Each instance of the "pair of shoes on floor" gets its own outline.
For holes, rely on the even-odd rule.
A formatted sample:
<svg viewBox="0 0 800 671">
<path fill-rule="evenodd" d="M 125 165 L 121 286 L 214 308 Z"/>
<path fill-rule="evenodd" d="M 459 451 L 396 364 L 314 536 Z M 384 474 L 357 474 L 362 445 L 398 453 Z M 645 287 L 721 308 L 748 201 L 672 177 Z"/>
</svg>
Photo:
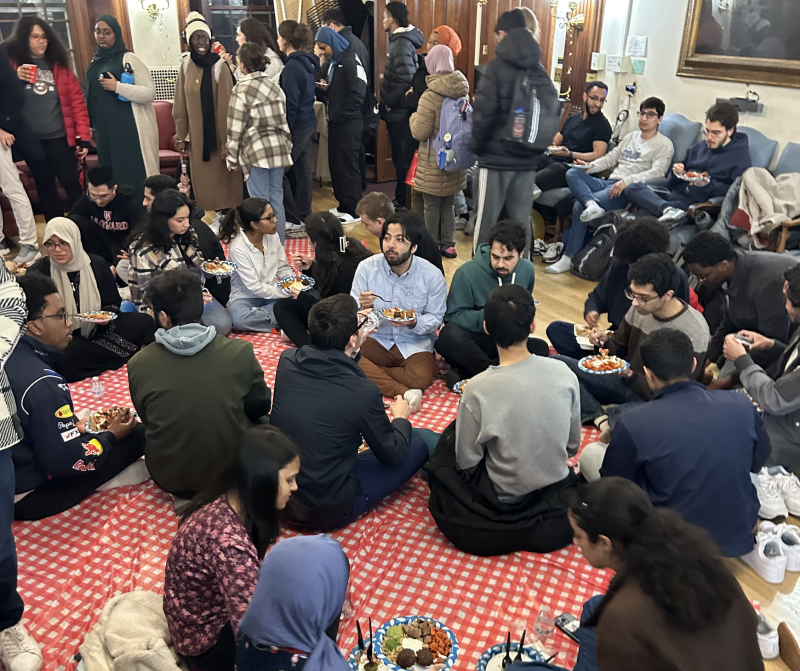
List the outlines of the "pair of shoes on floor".
<svg viewBox="0 0 800 671">
<path fill-rule="evenodd" d="M 28 263 L 29 264 L 41 258 L 41 253 L 36 245 L 22 244 L 20 250 L 14 260 L 18 264 Z"/>
<path fill-rule="evenodd" d="M 40 646 L 20 621 L 14 626 L 0 632 L 0 660 L 7 671 L 39 671 L 42 665 L 43 660 Z"/>
<path fill-rule="evenodd" d="M 543 256 L 548 247 L 547 243 L 542 239 L 534 239 L 532 243 L 531 250 L 532 256 Z"/>
<path fill-rule="evenodd" d="M 339 211 L 338 208 L 334 207 L 329 210 L 342 224 L 358 221 L 358 218 L 348 213 Z"/>
<path fill-rule="evenodd" d="M 402 396 L 408 403 L 410 407 L 410 411 L 412 414 L 418 412 L 421 408 L 421 402 L 423 394 L 423 389 L 411 389 Z"/>
<path fill-rule="evenodd" d="M 777 629 L 772 627 L 759 611 L 757 617 L 757 637 L 762 658 L 768 660 L 776 659 L 779 655 L 788 668 L 796 671 L 800 669 L 800 647 L 786 622 L 779 623 Z"/>
<path fill-rule="evenodd" d="M 800 515 L 800 480 L 794 474 L 787 471 L 781 466 L 765 467 L 758 473 L 755 484 L 760 504 L 759 516 L 765 519 L 772 519 L 790 514 Z"/>
<path fill-rule="evenodd" d="M 779 584 L 783 582 L 787 570 L 793 572 L 800 571 L 800 530 L 797 526 L 784 524 L 776 525 L 770 522 L 761 522 L 757 530 L 755 546 L 751 552 L 742 556 L 742 560 L 751 566 L 762 579 L 773 584 Z"/>
<path fill-rule="evenodd" d="M 469 219 L 469 212 L 465 212 L 463 213 L 457 213 L 455 220 L 455 230 L 459 230 L 463 231 L 466 229 Z"/>
<path fill-rule="evenodd" d="M 554 263 L 560 259 L 563 254 L 564 246 L 562 242 L 548 243 L 545 249 L 542 253 L 543 262 L 548 263 Z"/>
<path fill-rule="evenodd" d="M 457 252 L 455 246 L 451 246 L 444 248 L 440 249 L 440 253 L 442 257 L 450 259 L 457 258 Z"/>
<path fill-rule="evenodd" d="M 571 264 L 572 258 L 566 255 L 562 255 L 560 259 L 551 265 L 545 268 L 545 273 L 550 274 L 559 274 L 567 272 L 571 269 Z"/>
</svg>

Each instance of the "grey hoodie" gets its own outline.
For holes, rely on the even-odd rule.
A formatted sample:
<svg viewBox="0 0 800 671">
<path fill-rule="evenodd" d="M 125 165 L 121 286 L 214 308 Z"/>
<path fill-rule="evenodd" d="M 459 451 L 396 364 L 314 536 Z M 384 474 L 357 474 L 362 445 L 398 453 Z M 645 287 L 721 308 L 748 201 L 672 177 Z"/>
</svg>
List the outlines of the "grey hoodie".
<svg viewBox="0 0 800 671">
<path fill-rule="evenodd" d="M 212 326 L 205 326 L 198 323 L 172 327 L 168 330 L 161 328 L 156 331 L 155 340 L 171 352 L 181 356 L 193 356 L 206 347 L 216 337 L 216 329 Z"/>
</svg>

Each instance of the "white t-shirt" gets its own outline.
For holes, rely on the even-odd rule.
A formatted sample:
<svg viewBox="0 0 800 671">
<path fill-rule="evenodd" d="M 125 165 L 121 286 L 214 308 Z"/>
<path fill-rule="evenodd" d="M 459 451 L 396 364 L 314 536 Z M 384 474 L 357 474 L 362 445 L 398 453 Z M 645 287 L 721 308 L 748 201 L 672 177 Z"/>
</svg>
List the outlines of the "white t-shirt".
<svg viewBox="0 0 800 671">
<path fill-rule="evenodd" d="M 641 131 L 637 130 L 625 136 L 617 147 L 607 154 L 593 162 L 594 168 L 593 173 L 600 172 L 615 167 L 609 179 L 616 180 L 623 180 L 626 184 L 630 184 L 658 178 L 664 178 L 671 165 L 674 148 L 671 140 L 665 136 L 659 133 L 647 140 L 643 139 Z"/>
</svg>

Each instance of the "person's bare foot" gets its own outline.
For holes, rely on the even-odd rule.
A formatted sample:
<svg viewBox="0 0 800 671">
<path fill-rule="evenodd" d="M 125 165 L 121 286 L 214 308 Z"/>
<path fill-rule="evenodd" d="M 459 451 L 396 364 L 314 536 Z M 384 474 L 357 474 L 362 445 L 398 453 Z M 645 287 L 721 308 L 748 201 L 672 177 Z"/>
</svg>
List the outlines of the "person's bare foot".
<svg viewBox="0 0 800 671">
<path fill-rule="evenodd" d="M 788 666 L 791 671 L 800 671 L 800 648 L 791 630 L 785 622 L 781 622 L 778 627 L 778 632 L 780 648 L 780 656 L 783 662 Z"/>
</svg>

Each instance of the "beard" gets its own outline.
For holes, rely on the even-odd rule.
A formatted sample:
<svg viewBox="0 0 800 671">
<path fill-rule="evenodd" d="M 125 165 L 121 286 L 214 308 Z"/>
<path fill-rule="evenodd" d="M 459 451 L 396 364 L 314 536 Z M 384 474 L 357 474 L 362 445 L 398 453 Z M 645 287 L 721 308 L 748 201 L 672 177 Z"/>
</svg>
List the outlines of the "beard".
<svg viewBox="0 0 800 671">
<path fill-rule="evenodd" d="M 410 249 L 404 254 L 398 253 L 396 258 L 392 259 L 386 258 L 387 263 L 390 267 L 394 267 L 402 265 L 407 261 L 408 261 L 412 254 Z"/>
</svg>

